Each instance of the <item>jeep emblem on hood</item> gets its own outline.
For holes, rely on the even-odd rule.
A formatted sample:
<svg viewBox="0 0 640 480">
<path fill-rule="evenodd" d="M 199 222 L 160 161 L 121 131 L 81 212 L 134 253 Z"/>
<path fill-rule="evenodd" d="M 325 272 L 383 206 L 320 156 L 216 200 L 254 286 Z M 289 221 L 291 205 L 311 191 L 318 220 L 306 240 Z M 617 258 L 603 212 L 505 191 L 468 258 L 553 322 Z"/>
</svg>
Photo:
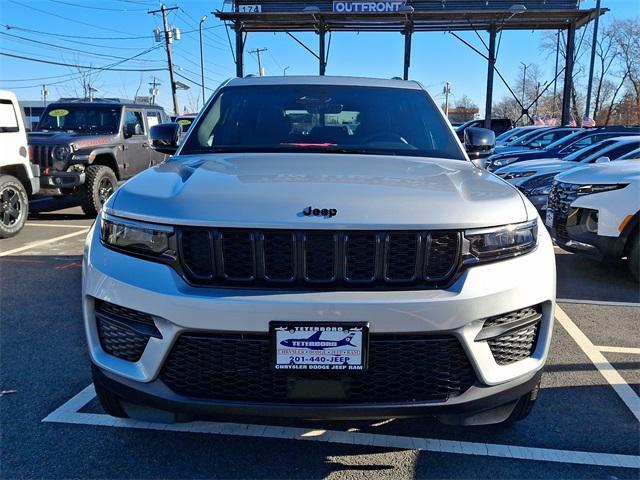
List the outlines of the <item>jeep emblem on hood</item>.
<svg viewBox="0 0 640 480">
<path fill-rule="evenodd" d="M 337 209 L 333 209 L 322 208 L 324 209 L 313 208 L 310 206 L 303 210 L 303 214 L 306 216 L 321 216 L 331 218 L 337 214 Z"/>
</svg>

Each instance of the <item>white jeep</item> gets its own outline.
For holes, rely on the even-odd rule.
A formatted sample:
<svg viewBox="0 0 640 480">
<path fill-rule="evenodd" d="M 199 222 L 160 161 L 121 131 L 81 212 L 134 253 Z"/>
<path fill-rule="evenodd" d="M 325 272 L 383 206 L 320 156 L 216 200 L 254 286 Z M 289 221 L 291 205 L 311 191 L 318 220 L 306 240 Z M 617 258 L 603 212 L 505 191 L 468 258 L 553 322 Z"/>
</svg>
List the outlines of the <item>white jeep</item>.
<svg viewBox="0 0 640 480">
<path fill-rule="evenodd" d="M 3 152 L 0 156 L 0 238 L 7 238 L 15 235 L 21 230 L 25 223 L 28 215 L 29 197 L 37 193 L 39 189 L 39 167 L 31 164 L 27 143 L 24 119 L 16 97 L 12 92 L 0 90 L 0 152 Z"/>
</svg>

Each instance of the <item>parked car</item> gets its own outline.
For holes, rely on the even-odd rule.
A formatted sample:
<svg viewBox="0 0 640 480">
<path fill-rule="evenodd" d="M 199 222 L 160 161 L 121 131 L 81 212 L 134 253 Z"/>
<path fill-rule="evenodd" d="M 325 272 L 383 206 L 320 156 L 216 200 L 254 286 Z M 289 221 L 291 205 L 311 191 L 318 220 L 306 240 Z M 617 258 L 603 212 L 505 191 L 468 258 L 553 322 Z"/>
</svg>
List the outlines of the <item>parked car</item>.
<svg viewBox="0 0 640 480">
<path fill-rule="evenodd" d="M 640 238 L 639 234 L 640 200 L 640 164 L 638 159 L 633 159 L 585 166 L 568 171 L 558 175 L 551 190 L 546 217 L 546 225 L 551 229 L 554 240 L 561 248 L 572 252 L 592 255 L 598 258 L 615 260 L 626 259 L 630 270 L 637 281 L 640 277 Z"/>
<path fill-rule="evenodd" d="M 12 92 L 0 90 L 0 152 L 3 152 L 0 156 L 0 238 L 6 238 L 16 235 L 23 227 L 28 216 L 29 198 L 39 191 L 39 168 L 31 163 L 27 141 L 24 118 L 16 97 Z"/>
<path fill-rule="evenodd" d="M 564 171 L 583 165 L 599 162 L 606 162 L 617 159 L 630 152 L 640 148 L 640 136 L 631 136 L 615 137 L 581 149 L 561 159 L 535 160 L 520 162 L 497 169 L 495 174 L 512 183 L 524 193 L 543 216 L 546 208 L 548 196 L 555 176 Z"/>
<path fill-rule="evenodd" d="M 486 168 L 492 172 L 503 166 L 518 162 L 529 160 L 556 158 L 562 158 L 572 153 L 585 147 L 599 142 L 608 138 L 626 135 L 638 135 L 640 132 L 640 127 L 611 126 L 585 129 L 582 129 L 555 142 L 542 149 L 533 151 L 509 152 L 501 154 L 496 154 L 489 157 L 486 162 Z"/>
<path fill-rule="evenodd" d="M 531 125 L 527 126 L 516 127 L 506 131 L 496 137 L 496 146 L 499 146 L 507 144 L 520 138 L 526 134 L 530 133 L 535 130 L 542 128 L 549 128 L 546 126 Z"/>
<path fill-rule="evenodd" d="M 532 131 L 514 141 L 502 146 L 497 146 L 494 150 L 494 154 L 518 151 L 535 150 L 546 148 L 551 144 L 581 129 L 577 127 L 544 127 L 537 130 Z"/>
<path fill-rule="evenodd" d="M 180 138 L 183 139 L 186 134 L 196 118 L 196 114 L 186 114 L 175 117 L 172 121 L 179 124 L 181 128 Z"/>
<path fill-rule="evenodd" d="M 505 118 L 497 118 L 491 120 L 491 129 L 496 133 L 494 134 L 499 135 L 513 128 L 513 121 L 509 119 Z M 455 131 L 460 141 L 464 141 L 464 132 L 467 128 L 471 127 L 484 128 L 484 119 L 477 119 L 475 120 L 470 120 L 455 128 Z"/>
<path fill-rule="evenodd" d="M 54 196 L 78 195 L 83 210 L 87 215 L 95 216 L 106 200 L 116 189 L 119 181 L 128 179 L 151 166 L 162 162 L 165 156 L 150 149 L 148 133 L 151 126 L 167 122 L 167 117 L 162 107 L 155 105 L 130 103 L 123 101 L 106 99 L 89 102 L 84 100 L 59 102 L 48 105 L 35 131 L 28 134 L 29 145 L 41 170 L 40 185 L 42 193 Z"/>
<path fill-rule="evenodd" d="M 178 145 L 179 127 L 175 122 L 152 128 L 152 147 L 173 157 L 127 182 L 110 198 L 90 232 L 85 255 L 82 302 L 95 388 L 104 409 L 111 415 L 184 420 L 195 412 L 333 418 L 437 415 L 444 422 L 466 425 L 516 421 L 530 414 L 550 344 L 555 294 L 555 269 L 552 243 L 533 206 L 516 189 L 470 162 L 440 109 L 418 82 L 340 77 L 286 77 L 237 78 L 227 82 L 211 97 L 184 140 Z M 494 132 L 469 128 L 465 138 L 470 151 L 492 145 Z M 347 123 L 352 129 L 327 127 Z"/>
</svg>

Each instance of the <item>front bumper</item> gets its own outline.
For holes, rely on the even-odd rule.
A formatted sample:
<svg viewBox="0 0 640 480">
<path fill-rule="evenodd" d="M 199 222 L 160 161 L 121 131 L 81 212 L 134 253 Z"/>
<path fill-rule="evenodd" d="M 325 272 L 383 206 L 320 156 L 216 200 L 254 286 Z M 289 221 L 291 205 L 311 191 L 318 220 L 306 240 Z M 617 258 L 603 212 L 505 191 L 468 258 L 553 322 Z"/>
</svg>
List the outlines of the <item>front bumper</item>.
<svg viewBox="0 0 640 480">
<path fill-rule="evenodd" d="M 173 410 L 212 410 L 236 413 L 257 413 L 266 408 L 275 415 L 297 413 L 301 416 L 329 417 L 342 414 L 352 419 L 358 411 L 366 411 L 366 416 L 385 416 L 401 408 L 408 416 L 447 411 L 481 410 L 513 401 L 534 387 L 547 357 L 552 328 L 555 293 L 555 265 L 552 245 L 547 232 L 540 228 L 538 249 L 524 256 L 467 269 L 447 290 L 387 291 L 271 291 L 191 287 L 170 267 L 118 253 L 103 247 L 95 225 L 87 240 L 83 265 L 83 312 L 91 359 L 113 391 Z M 459 339 L 479 382 L 463 394 L 443 402 L 396 404 L 338 405 L 274 405 L 196 400 L 175 394 L 159 378 L 162 367 L 178 337 L 185 332 L 267 333 L 273 320 L 283 321 L 346 322 L 368 321 L 371 333 L 392 333 L 449 334 Z M 94 306 L 95 298 L 150 314 L 163 338 L 151 338 L 138 361 L 131 362 L 107 354 L 101 346 L 96 324 Z M 527 358 L 505 366 L 497 364 L 487 343 L 474 341 L 486 318 L 538 304 L 542 304 L 542 318 L 535 351 Z"/>
<path fill-rule="evenodd" d="M 48 174 L 42 174 L 40 177 L 40 187 L 44 190 L 48 190 L 57 189 L 62 190 L 75 188 L 85 183 L 85 174 L 77 172 L 52 172 Z"/>
</svg>

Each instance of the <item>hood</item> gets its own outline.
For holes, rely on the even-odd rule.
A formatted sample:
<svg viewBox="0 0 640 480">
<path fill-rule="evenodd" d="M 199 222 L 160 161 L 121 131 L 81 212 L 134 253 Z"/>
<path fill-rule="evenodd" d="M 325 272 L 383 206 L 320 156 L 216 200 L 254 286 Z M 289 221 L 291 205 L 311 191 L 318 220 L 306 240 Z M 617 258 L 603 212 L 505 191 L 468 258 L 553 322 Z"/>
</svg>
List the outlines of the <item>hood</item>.
<svg viewBox="0 0 640 480">
<path fill-rule="evenodd" d="M 67 145 L 73 143 L 79 149 L 84 148 L 89 146 L 102 145 L 113 143 L 118 140 L 118 133 L 111 134 L 81 133 L 64 131 L 46 132 L 35 131 L 27 133 L 28 143 L 31 145 Z"/>
<path fill-rule="evenodd" d="M 499 178 L 475 167 L 467 161 L 364 155 L 273 153 L 255 154 L 225 154 L 184 156 L 143 172 L 123 185 L 107 205 L 111 214 L 161 223 L 239 227 L 337 229 L 386 229 L 468 228 L 491 226 L 525 221 L 527 217 L 523 199 L 515 189 Z M 307 207 L 338 210 L 332 218 L 303 215 Z"/>
<path fill-rule="evenodd" d="M 496 154 L 491 157 L 491 160 L 494 160 L 506 158 L 518 158 L 520 161 L 537 159 L 542 158 L 549 158 L 557 156 L 555 150 L 553 151 L 538 149 L 532 150 L 531 148 L 526 150 L 519 150 L 507 152 Z"/>
<path fill-rule="evenodd" d="M 613 161 L 609 163 L 595 164 L 589 164 L 575 168 L 556 177 L 556 181 L 579 184 L 605 184 L 628 183 L 640 183 L 640 160 L 627 160 Z"/>
</svg>

